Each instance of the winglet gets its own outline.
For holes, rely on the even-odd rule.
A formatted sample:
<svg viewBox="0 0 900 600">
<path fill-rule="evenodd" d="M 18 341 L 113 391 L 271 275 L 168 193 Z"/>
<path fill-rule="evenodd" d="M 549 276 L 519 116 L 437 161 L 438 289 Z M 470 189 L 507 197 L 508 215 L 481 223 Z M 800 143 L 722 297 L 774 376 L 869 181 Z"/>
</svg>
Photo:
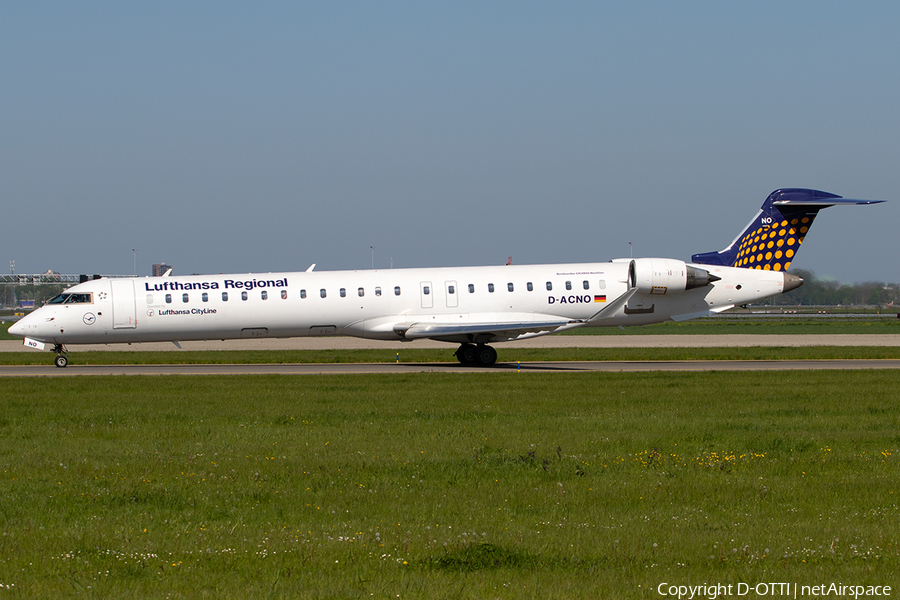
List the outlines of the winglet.
<svg viewBox="0 0 900 600">
<path fill-rule="evenodd" d="M 588 319 L 587 318 L 587 323 L 608 318 L 615 316 L 622 307 L 625 306 L 632 296 L 634 296 L 638 289 L 637 287 L 633 287 L 607 305 Z"/>
</svg>

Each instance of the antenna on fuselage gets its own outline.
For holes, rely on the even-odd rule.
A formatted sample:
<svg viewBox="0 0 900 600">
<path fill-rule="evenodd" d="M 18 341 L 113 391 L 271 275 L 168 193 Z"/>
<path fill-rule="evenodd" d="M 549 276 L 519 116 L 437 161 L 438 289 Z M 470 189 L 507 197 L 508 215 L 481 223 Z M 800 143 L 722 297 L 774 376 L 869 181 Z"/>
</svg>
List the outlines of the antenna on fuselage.
<svg viewBox="0 0 900 600">
<path fill-rule="evenodd" d="M 314 263 L 310 265 L 310 267 L 305 271 L 308 272 L 312 272 L 316 266 L 316 263 Z"/>
</svg>

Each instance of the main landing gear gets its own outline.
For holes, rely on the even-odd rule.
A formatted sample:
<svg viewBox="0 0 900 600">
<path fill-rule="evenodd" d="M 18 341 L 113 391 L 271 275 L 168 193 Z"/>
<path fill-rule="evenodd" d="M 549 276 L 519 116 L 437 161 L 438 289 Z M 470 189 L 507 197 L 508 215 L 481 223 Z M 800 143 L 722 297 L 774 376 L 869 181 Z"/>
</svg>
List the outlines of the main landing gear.
<svg viewBox="0 0 900 600">
<path fill-rule="evenodd" d="M 455 354 L 460 363 L 467 366 L 489 367 L 495 365 L 497 358 L 497 353 L 495 349 L 489 346 L 482 344 L 475 345 L 471 344 L 461 344 Z"/>
<path fill-rule="evenodd" d="M 54 361 L 57 368 L 65 368 L 68 363 L 68 353 L 62 344 L 56 344 L 53 349 L 57 354 L 57 355 Z"/>
</svg>

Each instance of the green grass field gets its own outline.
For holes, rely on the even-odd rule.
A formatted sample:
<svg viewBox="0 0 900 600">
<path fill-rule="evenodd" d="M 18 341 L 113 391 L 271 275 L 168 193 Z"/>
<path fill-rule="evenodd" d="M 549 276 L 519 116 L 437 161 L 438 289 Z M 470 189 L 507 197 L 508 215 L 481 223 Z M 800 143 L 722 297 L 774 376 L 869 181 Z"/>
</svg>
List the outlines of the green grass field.
<svg viewBox="0 0 900 600">
<path fill-rule="evenodd" d="M 4 379 L 0 426 L 0 598 L 354 598 L 658 598 L 657 585 L 776 582 L 900 585 L 900 416 L 900 372 L 840 372 L 588 374 L 489 373 L 364 376 L 106 377 Z"/>
</svg>

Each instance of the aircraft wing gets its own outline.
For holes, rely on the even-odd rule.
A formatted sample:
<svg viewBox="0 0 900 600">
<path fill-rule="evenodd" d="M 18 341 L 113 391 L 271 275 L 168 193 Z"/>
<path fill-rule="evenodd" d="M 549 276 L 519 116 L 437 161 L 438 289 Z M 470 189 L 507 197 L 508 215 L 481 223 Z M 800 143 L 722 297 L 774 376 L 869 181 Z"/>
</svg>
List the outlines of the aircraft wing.
<svg viewBox="0 0 900 600">
<path fill-rule="evenodd" d="M 505 319 L 491 320 L 501 315 L 487 315 L 471 314 L 467 323 L 421 322 L 398 324 L 394 326 L 394 331 L 406 340 L 423 339 L 432 339 L 457 343 L 482 343 L 508 341 L 552 333 L 585 325 L 585 321 L 575 321 L 551 315 L 520 315 L 521 319 L 509 320 L 509 315 L 504 315 Z"/>
<path fill-rule="evenodd" d="M 619 312 L 638 289 L 632 288 L 608 304 L 588 319 L 570 319 L 554 315 L 527 313 L 514 314 L 504 313 L 470 314 L 467 323 L 445 322 L 447 321 L 402 323 L 394 325 L 393 331 L 406 340 L 429 339 L 458 343 L 483 343 L 518 340 L 558 332 L 583 326 L 591 322 L 612 317 Z"/>
</svg>

